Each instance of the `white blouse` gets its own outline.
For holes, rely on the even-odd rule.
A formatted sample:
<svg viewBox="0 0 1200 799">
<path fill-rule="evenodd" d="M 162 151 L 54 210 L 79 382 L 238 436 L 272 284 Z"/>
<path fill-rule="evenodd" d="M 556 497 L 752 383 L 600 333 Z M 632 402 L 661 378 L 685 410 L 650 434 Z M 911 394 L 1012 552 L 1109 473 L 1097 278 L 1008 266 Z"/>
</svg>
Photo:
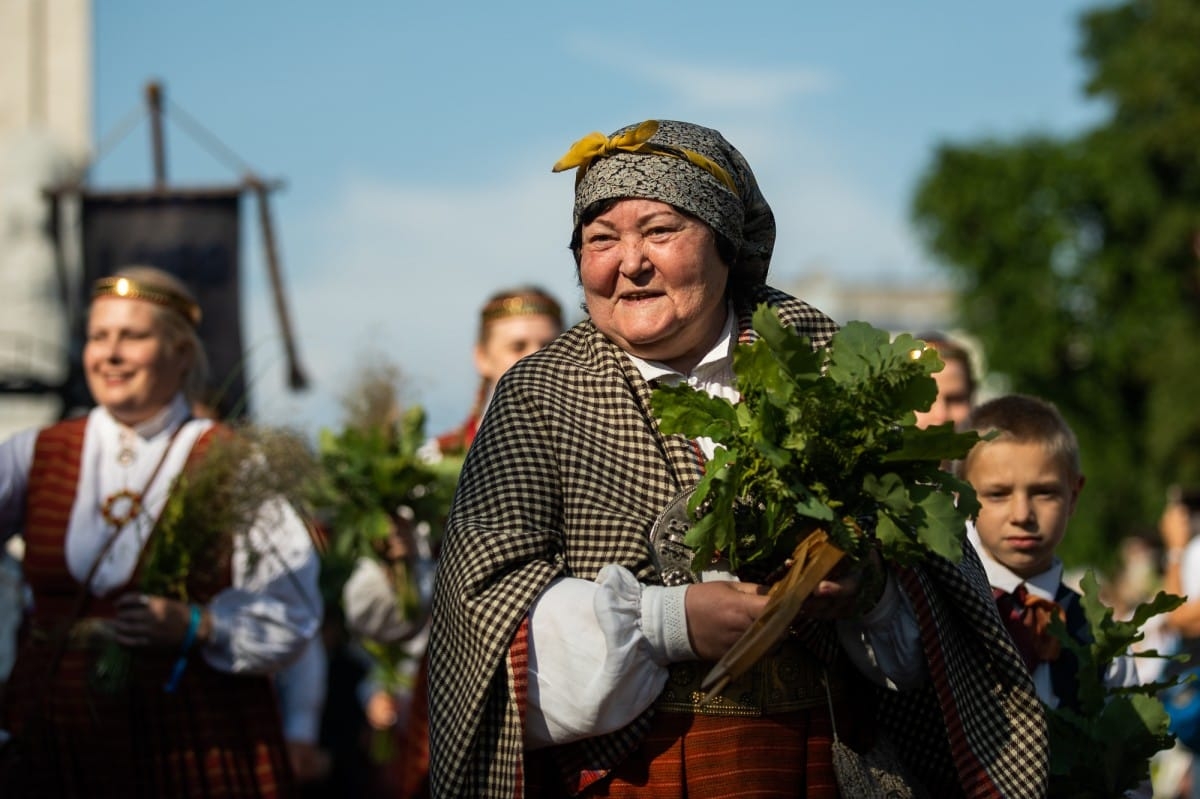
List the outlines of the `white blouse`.
<svg viewBox="0 0 1200 799">
<path fill-rule="evenodd" d="M 122 424 L 100 406 L 90 412 L 86 426 L 79 479 L 65 539 L 65 561 L 70 574 L 82 583 L 94 568 L 88 590 L 102 597 L 129 582 L 155 522 L 164 508 L 171 483 L 185 465 L 193 445 L 214 422 L 191 418 L 186 398 L 179 394 L 162 412 L 133 428 Z M 232 585 L 215 595 L 207 607 L 213 622 L 213 634 L 203 650 L 204 659 L 216 669 L 234 673 L 272 673 L 293 660 L 318 630 L 323 610 L 317 583 L 319 563 L 305 524 L 284 500 L 266 502 L 251 530 L 234 544 Z M 30 429 L 0 443 L 0 542 L 23 531 L 27 487 L 38 429 Z M 114 527 L 101 513 L 105 499 L 124 491 L 142 494 L 143 511 L 121 527 L 110 545 Z M 120 518 L 127 504 L 123 499 L 112 510 Z"/>
</svg>

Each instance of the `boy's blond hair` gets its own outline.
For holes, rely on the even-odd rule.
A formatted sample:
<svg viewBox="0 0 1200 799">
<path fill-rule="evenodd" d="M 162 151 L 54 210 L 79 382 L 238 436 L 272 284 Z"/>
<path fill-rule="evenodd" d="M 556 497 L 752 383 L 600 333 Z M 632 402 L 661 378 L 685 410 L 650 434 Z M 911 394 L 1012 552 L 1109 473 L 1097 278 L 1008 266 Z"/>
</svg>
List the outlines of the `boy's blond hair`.
<svg viewBox="0 0 1200 799">
<path fill-rule="evenodd" d="M 989 441 L 979 442 L 957 466 L 957 475 L 965 480 L 976 453 L 992 442 L 1039 443 L 1066 467 L 1072 481 L 1082 474 L 1078 441 L 1071 428 L 1053 403 L 1030 395 L 1010 394 L 983 403 L 973 410 L 966 423 L 967 428 L 985 434 L 994 431 L 998 434 Z"/>
</svg>

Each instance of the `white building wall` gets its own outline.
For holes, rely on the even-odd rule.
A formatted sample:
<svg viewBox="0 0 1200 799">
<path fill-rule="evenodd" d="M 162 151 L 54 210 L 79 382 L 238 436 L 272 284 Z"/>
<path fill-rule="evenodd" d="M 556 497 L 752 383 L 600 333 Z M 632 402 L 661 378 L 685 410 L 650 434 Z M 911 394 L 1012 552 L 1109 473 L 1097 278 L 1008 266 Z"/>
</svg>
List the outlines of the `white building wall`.
<svg viewBox="0 0 1200 799">
<path fill-rule="evenodd" d="M 51 383 L 60 381 L 66 373 L 67 326 L 49 227 L 51 218 L 43 189 L 78 176 L 90 156 L 92 135 L 92 57 L 90 0 L 0 0 L 0 287 L 0 377 L 28 377 Z M 55 397 L 0 393 L 0 440 L 20 429 L 53 421 L 61 411 Z"/>
</svg>

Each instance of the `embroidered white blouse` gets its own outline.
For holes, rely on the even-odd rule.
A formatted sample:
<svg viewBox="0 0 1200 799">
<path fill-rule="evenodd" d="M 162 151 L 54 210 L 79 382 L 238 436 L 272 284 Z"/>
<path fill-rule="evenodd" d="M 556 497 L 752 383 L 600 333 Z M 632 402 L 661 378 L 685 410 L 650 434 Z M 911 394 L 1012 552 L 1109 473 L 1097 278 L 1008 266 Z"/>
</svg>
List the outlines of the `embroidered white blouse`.
<svg viewBox="0 0 1200 799">
<path fill-rule="evenodd" d="M 85 432 L 80 475 L 64 543 L 68 571 L 81 583 L 102 554 L 88 588 L 101 597 L 128 583 L 148 537 L 165 504 L 172 480 L 182 469 L 195 442 L 214 422 L 192 418 L 185 398 L 180 394 L 159 414 L 132 428 L 122 424 L 99 406 L 90 412 Z M 317 583 L 319 563 L 305 525 L 287 502 L 266 502 L 250 532 L 235 544 L 232 585 L 218 593 L 207 606 L 213 622 L 213 634 L 202 652 L 208 664 L 230 673 L 271 673 L 298 657 L 307 641 L 317 633 L 323 610 Z M 27 487 L 38 429 L 30 429 L 0 443 L 0 543 L 22 531 Z M 113 527 L 101 513 L 105 499 L 125 491 L 142 494 L 143 512 L 123 526 L 105 553 Z M 113 508 L 118 519 L 127 504 L 124 499 Z M 252 567 L 250 553 L 263 553 Z"/>
</svg>

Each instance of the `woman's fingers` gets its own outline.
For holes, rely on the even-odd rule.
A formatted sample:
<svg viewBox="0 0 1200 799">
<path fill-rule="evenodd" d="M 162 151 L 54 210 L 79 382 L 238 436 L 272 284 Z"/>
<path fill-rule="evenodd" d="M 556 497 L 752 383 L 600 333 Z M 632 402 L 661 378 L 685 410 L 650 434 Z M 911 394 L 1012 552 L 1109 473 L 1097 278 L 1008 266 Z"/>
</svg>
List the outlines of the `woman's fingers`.
<svg viewBox="0 0 1200 799">
<path fill-rule="evenodd" d="M 834 579 L 827 579 L 820 582 L 802 607 L 801 614 L 810 618 L 825 619 L 845 618 L 854 614 L 863 581 L 861 570 L 854 569 L 842 573 Z"/>
<path fill-rule="evenodd" d="M 178 646 L 182 642 L 190 616 L 190 605 L 164 597 L 131 592 L 119 596 L 114 604 L 116 613 L 110 624 L 116 638 L 122 645 L 133 647 L 157 646 L 162 647 Z"/>
<path fill-rule="evenodd" d="M 761 613 L 768 600 L 766 596 L 758 593 L 756 585 L 731 581 L 717 581 L 690 585 L 685 595 L 685 607 L 689 636 L 693 650 L 702 660 L 717 660 L 730 648 Z"/>
</svg>

